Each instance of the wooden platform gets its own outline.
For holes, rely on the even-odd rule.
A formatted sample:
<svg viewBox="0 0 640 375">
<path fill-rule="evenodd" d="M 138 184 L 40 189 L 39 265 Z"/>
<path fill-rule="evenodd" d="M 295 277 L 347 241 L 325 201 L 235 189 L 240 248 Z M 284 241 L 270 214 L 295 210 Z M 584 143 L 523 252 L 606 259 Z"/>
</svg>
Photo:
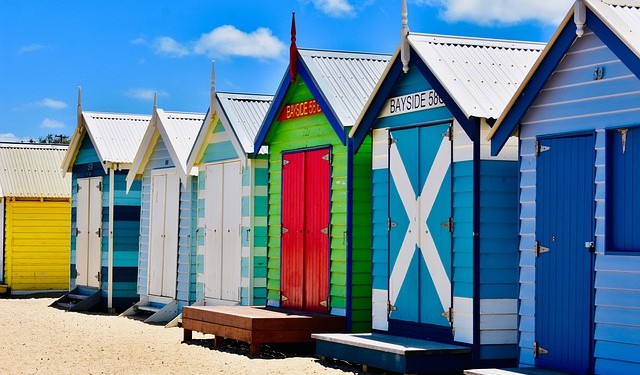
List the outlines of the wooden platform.
<svg viewBox="0 0 640 375">
<path fill-rule="evenodd" d="M 250 343 L 250 354 L 255 355 L 259 354 L 261 344 L 270 343 L 281 343 L 312 342 L 311 333 L 340 332 L 346 332 L 346 318 L 336 316 L 265 307 L 241 306 L 191 306 L 183 308 L 182 321 L 185 341 L 192 339 L 192 331 L 215 335 L 215 346 L 221 345 L 225 337 Z"/>
<path fill-rule="evenodd" d="M 471 362 L 471 348 L 428 341 L 375 333 L 365 334 L 315 334 L 311 336 L 317 340 L 316 347 L 316 354 L 322 357 L 336 358 L 365 366 L 369 366 L 381 369 L 403 373 L 437 373 L 453 371 L 461 371 L 470 366 Z"/>
</svg>

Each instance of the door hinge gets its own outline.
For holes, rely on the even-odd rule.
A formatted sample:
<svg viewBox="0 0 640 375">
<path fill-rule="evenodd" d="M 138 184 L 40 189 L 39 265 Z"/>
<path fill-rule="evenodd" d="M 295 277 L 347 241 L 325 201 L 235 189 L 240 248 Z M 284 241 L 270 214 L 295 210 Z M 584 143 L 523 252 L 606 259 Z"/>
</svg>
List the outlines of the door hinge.
<svg viewBox="0 0 640 375">
<path fill-rule="evenodd" d="M 103 190 L 103 182 L 101 181 L 100 180 L 97 186 L 98 190 L 102 192 Z"/>
<path fill-rule="evenodd" d="M 442 137 L 445 138 L 445 137 L 449 139 L 451 142 L 453 139 L 453 131 L 452 127 L 449 127 L 446 131 L 442 133 Z"/>
<path fill-rule="evenodd" d="M 387 224 L 387 228 L 389 232 L 392 228 L 393 228 L 397 226 L 397 223 L 392 221 L 389 217 L 388 219 Z"/>
<path fill-rule="evenodd" d="M 534 358 L 536 358 L 540 355 L 544 355 L 549 354 L 549 351 L 539 346 L 538 342 L 536 341 L 534 341 L 533 346 L 533 352 Z"/>
<path fill-rule="evenodd" d="M 452 323 L 453 322 L 454 312 L 452 307 L 449 307 L 446 311 L 441 314 L 441 316 L 445 317 L 448 321 L 450 323 Z"/>
<path fill-rule="evenodd" d="M 82 188 L 82 186 L 78 184 L 76 187 L 76 192 L 79 192 Z"/>
<path fill-rule="evenodd" d="M 289 230 L 287 228 L 283 227 L 281 229 L 281 234 L 285 234 L 288 233 Z"/>
<path fill-rule="evenodd" d="M 592 241 L 589 241 L 585 242 L 585 248 L 587 248 L 591 254 L 595 252 L 595 243 Z"/>
<path fill-rule="evenodd" d="M 99 283 L 100 281 L 101 283 L 102 275 L 101 271 L 98 271 L 97 275 L 96 273 L 96 277 Z"/>
<path fill-rule="evenodd" d="M 95 232 L 98 237 L 102 237 L 102 228 L 97 228 L 99 229 Z"/>
<path fill-rule="evenodd" d="M 331 162 L 331 154 L 330 152 L 326 152 L 328 153 L 322 156 L 322 158 L 323 160 Z"/>
<path fill-rule="evenodd" d="M 280 300 L 281 302 L 285 302 L 289 300 L 288 299 L 285 295 L 281 293 Z"/>
<path fill-rule="evenodd" d="M 78 228 L 76 226 L 75 231 L 75 236 L 77 237 L 78 236 L 80 232 Z"/>
<path fill-rule="evenodd" d="M 388 300 L 387 309 L 387 315 L 389 318 L 392 312 L 397 310 L 397 307 L 394 305 L 389 301 Z"/>
<path fill-rule="evenodd" d="M 390 148 L 393 143 L 394 145 L 397 141 L 398 140 L 391 137 L 389 137 L 388 140 L 388 147 Z"/>
<path fill-rule="evenodd" d="M 540 245 L 539 241 L 535 241 L 534 245 L 535 257 L 538 257 L 540 254 L 545 253 L 550 251 L 551 250 L 547 247 L 544 247 Z"/>
<path fill-rule="evenodd" d="M 284 166 L 288 164 L 289 164 L 289 160 L 283 159 L 282 165 Z"/>
<path fill-rule="evenodd" d="M 321 233 L 325 234 L 325 235 L 329 236 L 329 226 L 326 227 L 322 229 L 321 228 Z"/>
<path fill-rule="evenodd" d="M 441 226 L 448 229 L 448 231 L 452 233 L 453 231 L 454 225 L 453 218 L 451 217 L 449 217 L 447 221 L 442 223 L 441 222 Z"/>
<path fill-rule="evenodd" d="M 548 146 L 541 145 L 540 141 L 536 141 L 535 149 L 535 153 L 536 157 L 540 155 L 540 153 L 550 150 L 551 148 L 552 147 Z"/>
</svg>

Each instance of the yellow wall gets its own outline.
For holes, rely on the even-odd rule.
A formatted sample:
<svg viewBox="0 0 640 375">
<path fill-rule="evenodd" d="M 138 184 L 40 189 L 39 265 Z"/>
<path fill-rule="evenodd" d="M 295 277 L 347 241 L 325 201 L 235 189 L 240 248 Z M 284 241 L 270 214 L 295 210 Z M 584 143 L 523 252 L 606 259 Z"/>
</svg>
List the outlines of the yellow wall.
<svg viewBox="0 0 640 375">
<path fill-rule="evenodd" d="M 9 197 L 6 201 L 5 234 L 5 282 L 13 291 L 30 290 L 65 290 L 69 288 L 70 259 L 71 205 L 70 201 L 26 200 L 16 200 Z"/>
</svg>

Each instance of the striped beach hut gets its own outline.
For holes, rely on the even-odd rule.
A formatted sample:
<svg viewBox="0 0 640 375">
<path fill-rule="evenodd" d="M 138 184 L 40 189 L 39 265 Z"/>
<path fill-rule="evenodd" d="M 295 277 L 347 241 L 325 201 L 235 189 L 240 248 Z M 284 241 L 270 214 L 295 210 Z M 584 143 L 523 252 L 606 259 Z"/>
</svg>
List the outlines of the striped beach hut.
<svg viewBox="0 0 640 375">
<path fill-rule="evenodd" d="M 203 305 L 265 305 L 267 294 L 266 282 L 267 260 L 267 160 L 265 148 L 254 155 L 253 141 L 271 103 L 272 96 L 264 95 L 215 92 L 215 76 L 212 68 L 210 107 L 189 158 L 188 167 L 195 166 L 199 169 L 197 196 L 198 201 L 198 298 Z"/>
<path fill-rule="evenodd" d="M 372 325 L 374 332 L 389 336 L 369 336 L 372 341 L 395 342 L 390 336 L 406 337 L 459 346 L 432 346 L 442 354 L 423 358 L 406 356 L 406 362 L 382 362 L 391 354 L 385 345 L 380 345 L 380 355 L 367 358 L 361 350 L 360 338 L 344 337 L 344 344 L 353 343 L 354 347 L 343 351 L 340 358 L 402 372 L 430 372 L 460 370 L 471 362 L 458 359 L 460 349 L 468 348 L 475 363 L 513 365 L 517 356 L 518 256 L 517 250 L 518 184 L 517 143 L 513 141 L 497 156 L 490 156 L 489 144 L 484 138 L 539 55 L 544 45 L 536 43 L 413 33 L 408 30 L 405 7 L 401 43 L 350 134 L 358 153 L 370 151 L 363 147 L 368 137 L 373 137 L 372 176 L 372 252 Z M 318 337 L 320 355 L 329 344 L 332 337 Z M 455 354 L 445 361 L 447 352 Z M 440 359 L 431 364 L 428 358 Z"/>
<path fill-rule="evenodd" d="M 13 143 L 0 143 L 0 293 L 10 292 L 15 294 L 55 290 L 67 290 L 69 286 L 69 255 L 71 203 L 71 176 L 60 176 L 59 167 L 68 146 Z"/>
<path fill-rule="evenodd" d="M 63 173 L 72 173 L 71 246 L 71 292 L 57 302 L 58 306 L 70 309 L 87 309 L 99 304 L 104 311 L 122 311 L 139 300 L 136 287 L 138 264 L 140 212 L 140 183 L 134 184 L 127 195 L 125 179 L 150 119 L 147 115 L 83 111 L 79 93 L 77 126 L 62 164 Z"/>
<path fill-rule="evenodd" d="M 139 230 L 140 239 L 137 284 L 137 292 L 140 296 L 140 301 L 122 314 L 126 316 L 141 312 L 149 313 L 146 322 L 167 322 L 177 316 L 182 306 L 195 302 L 195 276 L 197 171 L 187 167 L 187 160 L 203 120 L 205 114 L 164 111 L 154 105 L 154 111 L 132 165 L 126 177 L 128 190 L 138 181 L 142 181 L 141 198 L 141 220 Z"/>
<path fill-rule="evenodd" d="M 370 146 L 370 138 L 366 137 L 361 153 L 355 156 L 347 136 L 388 62 L 389 55 L 297 49 L 293 33 L 289 67 L 275 95 L 273 103 L 256 137 L 253 153 L 268 145 L 268 232 L 267 255 L 267 305 L 346 317 L 347 327 L 350 331 L 369 331 L 371 323 L 371 273 Z"/>
<path fill-rule="evenodd" d="M 640 3 L 632 0 L 606 1 L 578 0 L 564 19 L 540 58 L 489 135 L 493 154 L 498 154 L 514 136 L 519 136 L 520 180 L 519 365 L 534 366 L 581 374 L 592 373 L 630 374 L 640 372 L 640 230 L 640 200 L 637 195 L 640 190 L 640 59 Z"/>
</svg>

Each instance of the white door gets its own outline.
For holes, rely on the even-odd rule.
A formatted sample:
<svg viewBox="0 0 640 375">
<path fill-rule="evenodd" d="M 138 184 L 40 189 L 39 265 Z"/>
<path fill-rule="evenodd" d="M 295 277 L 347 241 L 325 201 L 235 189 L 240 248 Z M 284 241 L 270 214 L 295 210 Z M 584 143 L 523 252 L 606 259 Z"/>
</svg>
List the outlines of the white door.
<svg viewBox="0 0 640 375">
<path fill-rule="evenodd" d="M 241 274 L 241 231 L 242 173 L 240 161 L 225 163 L 208 165 L 206 171 L 205 226 L 205 297 L 211 299 L 238 302 L 240 298 Z"/>
<path fill-rule="evenodd" d="M 100 288 L 102 220 L 102 177 L 92 177 L 90 178 L 78 178 L 77 183 L 76 226 L 76 285 L 94 287 Z"/>
<path fill-rule="evenodd" d="M 149 252 L 148 268 L 149 282 L 148 295 L 175 298 L 176 290 L 179 218 L 179 191 L 180 187 L 179 178 L 174 170 L 152 175 L 151 192 L 150 217 Z"/>
</svg>

